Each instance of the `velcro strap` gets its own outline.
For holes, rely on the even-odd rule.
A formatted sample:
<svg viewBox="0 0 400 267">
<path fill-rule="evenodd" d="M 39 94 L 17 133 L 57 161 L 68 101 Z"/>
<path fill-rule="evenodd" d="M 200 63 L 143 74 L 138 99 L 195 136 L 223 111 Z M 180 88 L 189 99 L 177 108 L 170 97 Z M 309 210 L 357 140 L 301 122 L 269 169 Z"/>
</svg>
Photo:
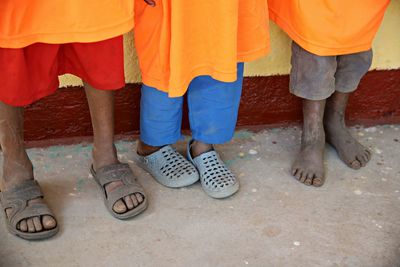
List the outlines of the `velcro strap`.
<svg viewBox="0 0 400 267">
<path fill-rule="evenodd" d="M 100 185 L 104 187 L 106 185 L 112 182 L 119 181 L 125 181 L 124 177 L 131 175 L 131 170 L 128 164 L 124 164 L 118 163 L 120 164 L 115 164 L 109 165 L 100 169 L 96 171 L 94 177 L 100 184 Z"/>
<path fill-rule="evenodd" d="M 12 205 L 15 201 L 24 201 L 26 202 L 30 200 L 43 197 L 43 194 L 36 180 L 27 180 L 11 188 L 6 191 L 1 193 L 1 202 L 3 206 L 8 207 Z"/>
</svg>

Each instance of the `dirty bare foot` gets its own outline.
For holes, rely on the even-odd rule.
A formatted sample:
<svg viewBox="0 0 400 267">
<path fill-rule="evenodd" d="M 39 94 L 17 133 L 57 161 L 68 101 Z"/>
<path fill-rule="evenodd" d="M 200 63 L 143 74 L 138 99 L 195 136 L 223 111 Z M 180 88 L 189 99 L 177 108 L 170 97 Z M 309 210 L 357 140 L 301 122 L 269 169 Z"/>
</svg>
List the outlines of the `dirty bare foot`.
<svg viewBox="0 0 400 267">
<path fill-rule="evenodd" d="M 327 102 L 324 121 L 327 142 L 335 148 L 341 160 L 350 167 L 354 169 L 359 169 L 367 164 L 371 158 L 371 152 L 357 141 L 348 130 L 345 124 L 345 107 L 346 109 L 349 94 L 347 94 L 336 92 Z"/>
<path fill-rule="evenodd" d="M 23 112 L 22 108 L 13 107 L 0 102 L 0 141 L 3 154 L 3 175 L 0 181 L 0 191 L 6 191 L 10 188 L 17 186 L 22 182 L 29 179 L 33 179 L 33 169 L 32 164 L 25 150 L 23 142 Z M 48 215 L 38 216 L 22 219 L 17 225 L 17 229 L 23 232 L 35 233 L 55 228 L 57 225 L 56 219 Z M 42 197 L 28 201 L 28 206 L 37 203 L 43 203 Z M 9 208 L 4 211 L 9 218 L 12 215 L 13 209 Z"/>
<path fill-rule="evenodd" d="M 113 91 L 102 90 L 98 90 L 85 83 L 85 91 L 89 105 L 92 122 L 94 136 L 93 147 L 93 166 L 95 171 L 108 165 L 119 163 L 116 149 L 114 145 L 114 98 Z M 117 213 L 122 214 L 139 206 L 144 200 L 144 196 L 139 193 L 134 193 L 126 196 L 115 202 L 112 209 Z M 124 185 L 121 180 L 119 181 L 108 183 L 105 187 L 107 194 Z"/>
<path fill-rule="evenodd" d="M 303 126 L 301 150 L 292 167 L 292 175 L 301 182 L 307 185 L 322 186 L 325 179 L 323 161 L 324 163 L 325 132 L 324 134 L 322 117 L 323 117 L 325 102 L 324 100 L 319 101 L 305 100 L 303 102 L 303 118 L 304 116 Z"/>
</svg>

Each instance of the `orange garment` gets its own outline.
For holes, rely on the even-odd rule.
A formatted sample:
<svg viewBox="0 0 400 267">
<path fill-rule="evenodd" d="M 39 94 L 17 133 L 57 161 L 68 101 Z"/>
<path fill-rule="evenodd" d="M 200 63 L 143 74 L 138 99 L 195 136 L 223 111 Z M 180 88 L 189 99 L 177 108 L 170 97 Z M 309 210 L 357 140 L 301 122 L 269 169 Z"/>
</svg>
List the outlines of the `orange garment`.
<svg viewBox="0 0 400 267">
<path fill-rule="evenodd" d="M 386 8 L 391 0 L 282 0 L 268 0 L 270 15 L 271 19 L 275 22 L 297 43 L 304 49 L 312 53 L 322 56 L 339 55 L 353 53 L 370 50 L 373 39 L 382 21 Z"/>
<path fill-rule="evenodd" d="M 147 85 L 168 93 L 170 97 L 182 96 L 186 91 L 192 79 L 202 75 L 209 75 L 218 80 L 225 82 L 234 82 L 237 77 L 237 62 L 243 62 L 253 60 L 266 54 L 269 50 L 268 15 L 267 0 L 199 0 L 193 1 L 171 0 L 156 0 L 156 7 L 148 7 L 143 0 L 135 0 L 135 40 L 142 73 L 142 80 Z"/>
<path fill-rule="evenodd" d="M 111 38 L 127 32 L 133 28 L 133 0 L 0 0 L 0 47 L 7 48 L 21 48 L 37 42 L 56 44 L 76 42 L 94 42 Z"/>
</svg>

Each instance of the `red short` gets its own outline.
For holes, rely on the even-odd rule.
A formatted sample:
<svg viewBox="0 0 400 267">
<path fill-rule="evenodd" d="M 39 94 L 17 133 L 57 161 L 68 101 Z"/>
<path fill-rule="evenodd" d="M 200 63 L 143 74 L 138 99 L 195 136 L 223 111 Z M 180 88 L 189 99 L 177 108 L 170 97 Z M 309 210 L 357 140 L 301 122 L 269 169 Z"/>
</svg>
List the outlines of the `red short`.
<svg viewBox="0 0 400 267">
<path fill-rule="evenodd" d="M 59 86 L 58 75 L 69 73 L 78 76 L 93 87 L 97 89 L 108 90 L 113 90 L 121 88 L 125 85 L 124 77 L 123 46 L 123 42 L 122 35 L 108 40 L 91 43 L 49 44 L 38 43 L 19 49 L 0 48 L 0 101 L 13 106 L 22 106 L 30 104 L 39 99 L 55 92 Z"/>
</svg>

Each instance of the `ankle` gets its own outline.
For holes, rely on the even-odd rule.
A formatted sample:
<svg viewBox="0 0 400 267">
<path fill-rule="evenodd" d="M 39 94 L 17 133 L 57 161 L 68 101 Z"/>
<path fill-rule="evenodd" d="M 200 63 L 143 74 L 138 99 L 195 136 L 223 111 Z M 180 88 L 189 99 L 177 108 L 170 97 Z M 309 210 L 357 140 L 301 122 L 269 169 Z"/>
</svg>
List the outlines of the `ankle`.
<svg viewBox="0 0 400 267">
<path fill-rule="evenodd" d="M 311 124 L 306 125 L 303 127 L 302 138 L 302 145 L 304 146 L 317 145 L 321 145 L 325 143 L 325 132 L 324 127 L 322 121 L 321 123 L 315 124 L 309 125 Z"/>
<path fill-rule="evenodd" d="M 332 128 L 337 128 L 338 126 L 343 127 L 345 127 L 345 117 L 343 113 L 338 111 L 332 110 L 325 112 L 324 121 L 324 127 L 328 129 L 326 130 L 332 130 Z"/>
<path fill-rule="evenodd" d="M 138 141 L 137 150 L 137 154 L 141 156 L 147 156 L 154 153 L 162 148 L 161 146 L 151 146 L 146 144 L 140 140 Z"/>
<path fill-rule="evenodd" d="M 5 155 L 3 163 L 3 176 L 0 183 L 0 189 L 3 190 L 16 185 L 23 181 L 33 178 L 33 166 L 31 162 L 28 157 L 20 159 L 10 158 Z"/>
<path fill-rule="evenodd" d="M 94 168 L 97 169 L 104 167 L 108 165 L 117 163 L 119 162 L 116 149 L 114 144 L 110 145 L 104 145 L 98 146 L 94 145 L 92 150 L 93 164 Z"/>
<path fill-rule="evenodd" d="M 194 140 L 191 146 L 190 152 L 192 157 L 194 158 L 202 154 L 210 151 L 213 150 L 213 145 L 211 144 L 202 143 L 202 142 Z"/>
</svg>

